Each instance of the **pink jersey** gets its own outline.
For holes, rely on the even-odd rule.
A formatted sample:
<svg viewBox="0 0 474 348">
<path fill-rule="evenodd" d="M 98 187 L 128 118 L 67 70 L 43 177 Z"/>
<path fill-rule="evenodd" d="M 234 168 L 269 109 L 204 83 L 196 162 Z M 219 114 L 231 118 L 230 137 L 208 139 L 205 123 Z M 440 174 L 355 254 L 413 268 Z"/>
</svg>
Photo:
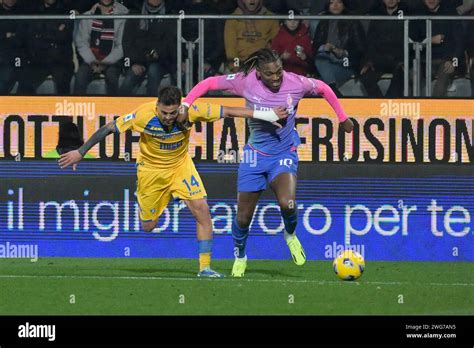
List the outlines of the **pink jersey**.
<svg viewBox="0 0 474 348">
<path fill-rule="evenodd" d="M 247 107 L 257 110 L 266 110 L 281 106 L 286 107 L 289 112 L 289 117 L 282 123 L 283 127 L 279 128 L 270 123 L 256 119 L 249 119 L 248 122 L 250 133 L 248 143 L 256 149 L 267 154 L 277 154 L 288 150 L 300 144 L 299 137 L 295 129 L 295 119 L 297 107 L 300 100 L 306 95 L 314 95 L 316 91 L 316 80 L 308 78 L 288 72 L 284 72 L 282 84 L 278 92 L 273 92 L 267 87 L 257 78 L 255 69 L 245 76 L 241 73 L 233 74 L 219 77 L 217 86 L 219 90 L 224 90 L 233 94 L 241 96 L 245 98 Z"/>
<path fill-rule="evenodd" d="M 280 106 L 286 107 L 289 113 L 288 119 L 279 122 L 284 126 L 279 128 L 271 123 L 257 119 L 248 119 L 250 133 L 248 143 L 253 147 L 263 153 L 272 155 L 287 151 L 301 143 L 295 128 L 295 119 L 298 103 L 305 95 L 322 95 L 332 106 L 341 122 L 345 121 L 347 118 L 339 102 L 329 86 L 322 81 L 284 71 L 282 83 L 278 92 L 272 92 L 256 75 L 255 69 L 246 76 L 240 73 L 208 78 L 202 81 L 191 90 L 184 102 L 190 104 L 197 98 L 205 94 L 210 90 L 222 90 L 245 98 L 247 107 L 257 110 L 266 110 Z"/>
</svg>

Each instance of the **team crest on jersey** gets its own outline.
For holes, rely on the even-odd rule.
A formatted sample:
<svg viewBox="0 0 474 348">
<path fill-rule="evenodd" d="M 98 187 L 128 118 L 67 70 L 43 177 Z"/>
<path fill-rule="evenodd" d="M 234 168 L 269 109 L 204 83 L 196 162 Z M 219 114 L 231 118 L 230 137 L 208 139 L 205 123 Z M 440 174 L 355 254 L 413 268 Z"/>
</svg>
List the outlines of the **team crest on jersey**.
<svg viewBox="0 0 474 348">
<path fill-rule="evenodd" d="M 129 114 L 124 117 L 124 121 L 123 122 L 125 123 L 135 118 L 135 113 L 130 113 L 132 114 Z"/>
<path fill-rule="evenodd" d="M 231 80 L 235 79 L 236 75 L 237 74 L 229 74 L 228 76 L 227 74 L 226 80 Z"/>
</svg>

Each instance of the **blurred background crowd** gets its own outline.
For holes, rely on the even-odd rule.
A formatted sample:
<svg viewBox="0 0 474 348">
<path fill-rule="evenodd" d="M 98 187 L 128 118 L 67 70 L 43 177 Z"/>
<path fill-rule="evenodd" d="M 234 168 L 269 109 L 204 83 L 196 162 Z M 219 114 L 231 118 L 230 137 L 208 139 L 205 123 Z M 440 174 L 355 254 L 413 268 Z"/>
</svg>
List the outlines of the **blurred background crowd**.
<svg viewBox="0 0 474 348">
<path fill-rule="evenodd" d="M 302 21 L 291 19 L 284 20 L 218 19 L 204 21 L 204 77 L 236 72 L 240 63 L 253 52 L 263 47 L 271 47 L 280 53 L 286 71 L 321 79 L 330 85 L 338 96 L 402 97 L 404 86 L 404 29 L 402 20 L 386 21 L 370 20 L 370 15 L 385 16 L 429 15 L 434 16 L 453 15 L 474 16 L 474 0 L 202 0 L 4 0 L 0 0 L 0 95 L 14 94 L 25 95 L 45 94 L 68 95 L 106 94 L 111 95 L 141 95 L 156 96 L 159 86 L 176 83 L 178 79 L 198 82 L 198 50 L 195 42 L 198 38 L 198 20 L 184 19 L 182 23 L 183 48 L 182 75 L 177 77 L 177 31 L 176 20 L 138 19 L 107 20 L 106 14 L 208 14 L 245 15 L 324 15 L 328 19 Z M 474 21 L 459 21 L 433 20 L 431 37 L 433 96 L 474 96 L 474 70 L 471 66 L 474 56 Z M 105 16 L 92 20 L 28 20 L 6 19 L 1 16 L 21 14 L 49 15 L 100 14 Z M 426 21 L 410 22 L 409 38 L 416 43 L 426 40 Z M 330 19 L 335 15 L 367 15 L 367 21 Z M 424 51 L 420 63 L 420 74 L 426 72 Z M 410 63 L 414 55 L 411 48 Z"/>
</svg>

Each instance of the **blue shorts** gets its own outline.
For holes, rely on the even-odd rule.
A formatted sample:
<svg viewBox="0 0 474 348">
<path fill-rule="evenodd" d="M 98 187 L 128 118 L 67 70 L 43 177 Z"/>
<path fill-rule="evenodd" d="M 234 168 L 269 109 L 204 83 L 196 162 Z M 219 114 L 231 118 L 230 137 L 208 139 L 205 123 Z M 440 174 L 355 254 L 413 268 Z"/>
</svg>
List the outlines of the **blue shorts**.
<svg viewBox="0 0 474 348">
<path fill-rule="evenodd" d="M 247 144 L 244 148 L 244 153 L 246 154 L 241 161 L 238 172 L 238 192 L 252 192 L 265 190 L 270 182 L 271 183 L 280 173 L 293 173 L 296 177 L 298 165 L 298 157 L 296 149 L 287 151 L 277 155 L 265 155 L 255 150 Z"/>
</svg>

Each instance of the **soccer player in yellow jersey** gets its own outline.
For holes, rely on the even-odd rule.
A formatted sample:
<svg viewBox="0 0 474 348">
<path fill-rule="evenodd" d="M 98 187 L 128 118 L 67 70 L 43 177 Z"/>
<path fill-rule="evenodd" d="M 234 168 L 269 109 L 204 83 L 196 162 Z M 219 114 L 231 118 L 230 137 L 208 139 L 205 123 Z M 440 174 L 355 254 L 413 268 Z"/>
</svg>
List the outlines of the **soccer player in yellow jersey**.
<svg viewBox="0 0 474 348">
<path fill-rule="evenodd" d="M 129 129 L 141 133 L 139 144 L 139 153 L 137 159 L 137 197 L 140 209 L 140 217 L 143 229 L 148 232 L 152 231 L 157 224 L 159 217 L 165 209 L 171 198 L 183 200 L 196 219 L 199 254 L 199 277 L 222 278 L 221 274 L 210 269 L 212 241 L 212 221 L 206 198 L 206 191 L 200 177 L 188 152 L 189 139 L 192 123 L 196 121 L 213 122 L 223 117 L 235 117 L 256 118 L 272 122 L 276 121 L 287 116 L 287 110 L 281 107 L 266 111 L 261 111 L 235 107 L 228 107 L 206 103 L 195 103 L 189 110 L 189 119 L 184 125 L 176 122 L 178 116 L 182 97 L 180 89 L 170 86 L 160 90 L 157 102 L 144 103 L 131 113 L 124 115 L 102 127 L 90 137 L 88 141 L 78 149 L 61 155 L 59 162 L 61 168 L 77 165 L 91 148 L 113 132 L 124 132 Z"/>
</svg>

